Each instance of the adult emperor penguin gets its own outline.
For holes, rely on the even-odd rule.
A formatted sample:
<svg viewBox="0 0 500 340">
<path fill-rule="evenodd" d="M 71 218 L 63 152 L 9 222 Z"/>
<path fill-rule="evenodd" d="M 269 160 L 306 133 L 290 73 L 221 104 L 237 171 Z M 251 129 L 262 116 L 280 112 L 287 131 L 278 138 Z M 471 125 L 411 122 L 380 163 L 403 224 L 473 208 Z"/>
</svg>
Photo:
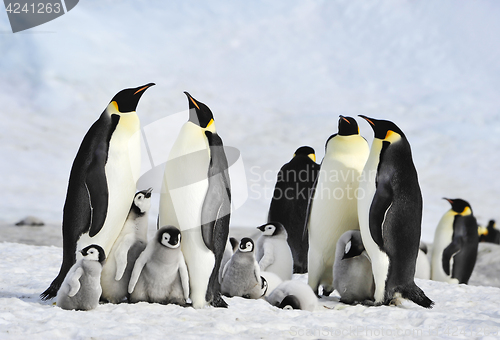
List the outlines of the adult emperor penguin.
<svg viewBox="0 0 500 340">
<path fill-rule="evenodd" d="M 255 255 L 256 259 L 259 264 L 261 271 L 265 271 L 275 273 L 280 277 L 282 281 L 291 279 L 293 274 L 293 260 L 291 251 L 287 241 L 287 233 L 283 225 L 278 222 L 271 222 L 263 225 L 258 228 L 262 233 L 256 243 Z"/>
<path fill-rule="evenodd" d="M 102 298 L 112 303 L 121 303 L 128 295 L 127 291 L 130 278 L 135 262 L 148 243 L 147 237 L 148 223 L 148 213 L 151 203 L 151 196 L 152 188 L 135 193 L 136 194 L 126 221 L 120 234 L 112 247 L 101 275 Z"/>
<path fill-rule="evenodd" d="M 123 227 L 136 191 L 136 182 L 140 174 L 140 123 L 136 111 L 139 100 L 146 90 L 155 84 L 151 83 L 140 87 L 122 90 L 115 95 L 99 118 L 91 127 L 84 138 L 72 166 L 63 213 L 62 231 L 63 235 L 63 259 L 60 271 L 47 290 L 41 294 L 41 298 L 45 300 L 55 296 L 68 271 L 75 262 L 77 249 L 82 249 L 91 244 L 100 245 L 107 255 Z"/>
<path fill-rule="evenodd" d="M 361 235 L 359 230 L 351 230 L 344 233 L 339 239 L 337 245 L 335 262 L 333 268 L 334 274 L 333 286 L 341 296 L 340 301 L 348 304 L 361 303 L 367 300 L 373 300 L 374 291 L 375 287 L 370 260 L 366 252 L 362 242 Z"/>
<path fill-rule="evenodd" d="M 104 250 L 99 246 L 94 244 L 84 248 L 80 253 L 84 256 L 74 264 L 70 269 L 58 291 L 57 298 L 57 306 L 63 309 L 70 310 L 91 310 L 98 306 L 101 294 L 100 277 L 103 263 L 105 262 L 105 257 Z"/>
<path fill-rule="evenodd" d="M 308 146 L 302 146 L 295 151 L 293 158 L 280 169 L 277 176 L 277 180 L 269 210 L 268 218 L 268 222 L 280 222 L 286 229 L 288 236 L 287 241 L 290 247 L 293 257 L 293 269 L 294 273 L 307 273 L 308 235 L 305 229 L 307 227 L 306 218 L 307 208 L 311 193 L 321 165 L 316 163 L 316 158 L 314 149 Z"/>
<path fill-rule="evenodd" d="M 229 232 L 230 207 L 231 199 L 228 165 L 221 138 L 217 135 L 212 112 L 206 105 L 193 98 L 189 93 L 185 92 L 189 102 L 189 120 L 183 126 L 170 152 L 165 170 L 160 201 L 160 224 L 177 226 L 182 234 L 181 246 L 189 272 L 190 282 L 190 296 L 194 308 L 202 308 L 208 304 L 218 307 L 228 307 L 220 295 L 220 287 L 218 274 Z"/>
<path fill-rule="evenodd" d="M 238 249 L 227 263 L 224 268 L 222 276 L 221 290 L 223 294 L 229 297 L 240 296 L 245 298 L 256 299 L 263 297 L 267 291 L 267 281 L 261 276 L 259 266 L 255 258 L 254 251 L 254 242 L 248 237 L 242 238 Z"/>
<path fill-rule="evenodd" d="M 308 283 L 317 295 L 320 284 L 323 286 L 323 295 L 329 295 L 333 290 L 333 266 L 335 259 L 336 244 L 340 236 L 346 231 L 352 229 L 359 229 L 357 209 L 358 179 L 368 157 L 369 149 L 367 142 L 359 133 L 357 122 L 353 118 L 340 116 L 338 124 L 338 133 L 333 135 L 327 140 L 325 154 L 317 180 L 313 197 L 310 203 L 308 224 L 309 238 L 308 267 L 309 272 Z"/>
<path fill-rule="evenodd" d="M 166 226 L 161 228 L 157 231 L 155 236 L 148 244 L 135 263 L 128 286 L 128 291 L 130 294 L 130 302 L 146 301 L 152 303 L 159 303 L 166 304 L 173 303 L 181 305 L 185 305 L 189 295 L 189 280 L 187 268 L 184 259 L 183 255 L 180 249 L 181 237 L 180 231 L 176 227 L 170 226 Z"/>
<path fill-rule="evenodd" d="M 414 277 L 421 233 L 422 199 L 417 173 L 412 158 L 410 146 L 404 134 L 393 122 L 360 116 L 368 122 L 374 131 L 374 136 L 369 157 L 360 180 L 360 193 L 358 201 L 359 224 L 363 243 L 371 260 L 375 284 L 374 300 L 376 305 L 393 303 L 398 304 L 401 297 L 412 301 L 426 308 L 431 308 L 433 303 L 414 282 Z"/>
<path fill-rule="evenodd" d="M 445 198 L 451 205 L 451 209 L 443 215 L 437 227 L 435 233 L 432 258 L 432 280 L 448 282 L 449 283 L 463 283 L 467 284 L 475 265 L 478 248 L 478 239 L 477 234 L 478 226 L 469 203 L 461 199 L 449 199 Z"/>
</svg>

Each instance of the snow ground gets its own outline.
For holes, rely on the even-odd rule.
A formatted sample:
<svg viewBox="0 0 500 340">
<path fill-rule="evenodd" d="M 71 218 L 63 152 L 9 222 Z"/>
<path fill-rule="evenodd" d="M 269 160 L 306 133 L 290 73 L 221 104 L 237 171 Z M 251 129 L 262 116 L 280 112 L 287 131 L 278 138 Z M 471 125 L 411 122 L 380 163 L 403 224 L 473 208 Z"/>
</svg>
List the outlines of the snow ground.
<svg viewBox="0 0 500 340">
<path fill-rule="evenodd" d="M 52 305 L 53 301 L 41 302 L 38 297 L 56 275 L 60 267 L 61 249 L 57 247 L 36 246 L 5 242 L 0 244 L 0 338 L 25 339 L 87 339 L 91 338 L 110 339 L 170 338 L 174 339 L 219 338 L 231 339 L 326 338 L 380 339 L 389 337 L 402 336 L 410 338 L 443 339 L 497 339 L 500 331 L 500 312 L 497 305 L 500 300 L 500 288 L 457 285 L 416 279 L 417 283 L 436 304 L 433 309 L 427 310 L 409 302 L 399 306 L 365 307 L 360 305 L 349 306 L 338 303 L 338 297 L 321 298 L 319 306 L 314 312 L 281 310 L 270 305 L 265 300 L 246 300 L 242 298 L 229 298 L 229 309 L 206 308 L 201 310 L 176 306 L 143 303 L 114 305 L 104 304 L 91 311 L 66 311 Z M 295 275 L 294 279 L 307 280 L 306 275 Z M 494 246 L 496 259 L 500 253 L 499 246 Z"/>
</svg>

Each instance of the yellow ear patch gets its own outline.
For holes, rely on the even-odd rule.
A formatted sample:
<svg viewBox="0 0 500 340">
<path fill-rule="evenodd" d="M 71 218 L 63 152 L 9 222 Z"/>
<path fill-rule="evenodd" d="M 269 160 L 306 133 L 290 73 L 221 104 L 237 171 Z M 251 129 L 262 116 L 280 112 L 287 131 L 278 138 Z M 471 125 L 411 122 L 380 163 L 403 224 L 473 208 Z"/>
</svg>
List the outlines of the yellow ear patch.
<svg viewBox="0 0 500 340">
<path fill-rule="evenodd" d="M 401 137 L 398 133 L 391 130 L 388 130 L 386 136 L 384 140 L 386 140 L 392 143 L 395 142 L 399 141 L 401 138 Z"/>
<path fill-rule="evenodd" d="M 115 108 L 117 112 L 120 112 L 119 109 L 118 105 L 116 101 L 112 101 L 110 104 Z"/>
<path fill-rule="evenodd" d="M 193 98 L 189 97 L 191 101 L 196 107 L 196 109 L 197 107 L 199 111 L 200 110 L 199 106 L 197 104 L 194 100 Z"/>
<path fill-rule="evenodd" d="M 471 209 L 468 207 L 466 207 L 462 213 L 460 214 L 464 216 L 468 215 L 471 215 L 472 213 Z"/>
<path fill-rule="evenodd" d="M 214 121 L 212 118 L 207 125 L 206 129 L 207 128 L 208 129 L 214 122 Z"/>
<path fill-rule="evenodd" d="M 308 155 L 309 158 L 315 162 L 316 162 L 316 157 L 314 153 L 312 153 Z"/>
</svg>

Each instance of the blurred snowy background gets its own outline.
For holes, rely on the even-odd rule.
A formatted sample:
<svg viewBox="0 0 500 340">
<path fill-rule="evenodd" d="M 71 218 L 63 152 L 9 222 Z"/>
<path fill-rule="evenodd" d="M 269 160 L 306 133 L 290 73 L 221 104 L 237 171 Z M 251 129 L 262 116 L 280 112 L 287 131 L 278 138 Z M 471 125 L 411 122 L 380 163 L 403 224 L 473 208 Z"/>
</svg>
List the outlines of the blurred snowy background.
<svg viewBox="0 0 500 340">
<path fill-rule="evenodd" d="M 480 223 L 485 224 L 491 218 L 498 218 L 500 123 L 500 3 L 496 1 L 391 1 L 215 1 L 127 1 L 85 0 L 64 16 L 28 31 L 12 34 L 6 13 L 0 9 L 0 193 L 0 224 L 14 223 L 28 214 L 39 216 L 59 231 L 70 168 L 84 134 L 119 90 L 152 82 L 156 83 L 141 100 L 138 111 L 143 126 L 187 109 L 187 100 L 182 92 L 186 90 L 213 110 L 218 131 L 225 143 L 240 150 L 247 174 L 248 199 L 232 216 L 232 226 L 253 227 L 265 222 L 277 172 L 300 145 L 309 145 L 316 149 L 318 162 L 323 158 L 325 140 L 337 130 L 338 115 L 364 115 L 394 121 L 406 134 L 411 144 L 424 198 L 423 241 L 432 242 L 435 227 L 449 205 L 442 197 L 461 198 L 469 200 Z M 371 142 L 372 129 L 358 118 L 362 134 Z M 167 133 L 175 135 L 180 127 L 180 122 Z"/>
</svg>

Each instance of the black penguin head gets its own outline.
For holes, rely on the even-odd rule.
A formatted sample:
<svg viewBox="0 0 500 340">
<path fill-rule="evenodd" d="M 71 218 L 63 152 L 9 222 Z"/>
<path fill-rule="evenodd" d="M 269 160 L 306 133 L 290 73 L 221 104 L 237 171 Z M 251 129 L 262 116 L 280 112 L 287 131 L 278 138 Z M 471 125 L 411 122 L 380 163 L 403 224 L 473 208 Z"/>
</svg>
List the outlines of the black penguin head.
<svg viewBox="0 0 500 340">
<path fill-rule="evenodd" d="M 297 149 L 294 154 L 293 157 L 300 156 L 304 156 L 308 157 L 314 162 L 316 162 L 315 150 L 311 147 L 307 146 L 302 146 Z"/>
<path fill-rule="evenodd" d="M 132 204 L 132 209 L 139 215 L 145 214 L 149 210 L 151 203 L 151 193 L 153 189 L 154 188 L 148 188 L 150 189 L 140 191 L 135 194 L 134 200 Z"/>
<path fill-rule="evenodd" d="M 339 116 L 338 129 L 338 135 L 343 136 L 348 136 L 355 135 L 359 134 L 359 128 L 357 123 L 355 119 L 351 117 L 345 117 L 341 115 Z"/>
<path fill-rule="evenodd" d="M 360 232 L 357 229 L 356 231 L 352 231 L 350 240 L 346 243 L 343 256 L 342 259 L 346 259 L 361 255 L 365 248 L 363 244 Z"/>
<path fill-rule="evenodd" d="M 270 222 L 268 223 L 263 225 L 256 228 L 263 232 L 263 235 L 268 236 L 276 236 L 281 234 L 284 232 L 286 232 L 284 226 L 279 222 Z"/>
<path fill-rule="evenodd" d="M 198 101 L 191 96 L 188 92 L 184 92 L 188 98 L 189 106 L 189 121 L 203 128 L 207 128 L 209 125 L 213 124 L 213 115 L 210 109 L 205 104 Z"/>
<path fill-rule="evenodd" d="M 383 140 L 390 140 L 394 138 L 395 134 L 403 138 L 406 138 L 404 134 L 397 125 L 390 121 L 384 120 L 379 120 L 361 115 L 358 116 L 367 121 L 373 129 L 375 138 Z"/>
<path fill-rule="evenodd" d="M 234 254 L 238 248 L 238 242 L 236 238 L 232 237 L 229 238 L 229 240 Z"/>
<path fill-rule="evenodd" d="M 489 230 L 496 229 L 496 225 L 495 220 L 490 220 L 487 226 L 488 231 Z"/>
<path fill-rule="evenodd" d="M 289 295 L 285 297 L 278 306 L 280 308 L 286 310 L 301 309 L 300 302 L 298 298 L 294 295 Z"/>
<path fill-rule="evenodd" d="M 419 249 L 423 251 L 426 255 L 428 253 L 428 249 L 427 245 L 423 242 L 420 242 Z"/>
<path fill-rule="evenodd" d="M 174 249 L 179 247 L 181 243 L 181 233 L 179 229 L 173 226 L 164 226 L 158 230 L 156 234 L 157 236 L 157 241 L 164 246 L 168 248 Z"/>
<path fill-rule="evenodd" d="M 460 199 L 454 199 L 442 198 L 448 201 L 451 205 L 451 209 L 455 212 L 461 215 L 472 215 L 472 209 L 470 205 L 467 201 Z"/>
<path fill-rule="evenodd" d="M 98 245 L 94 244 L 93 244 L 84 248 L 80 251 L 82 255 L 83 255 L 85 259 L 97 261 L 102 264 L 105 261 L 106 257 L 105 253 L 102 247 Z"/>
<path fill-rule="evenodd" d="M 242 252 L 253 252 L 254 248 L 254 243 L 252 239 L 247 237 L 245 237 L 241 239 L 239 247 L 239 251 Z"/>
<path fill-rule="evenodd" d="M 119 92 L 113 97 L 108 106 L 108 108 L 113 108 L 116 113 L 126 113 L 136 111 L 137 106 L 139 101 L 145 90 L 154 85 L 154 83 L 150 83 L 136 88 L 125 89 Z"/>
</svg>

